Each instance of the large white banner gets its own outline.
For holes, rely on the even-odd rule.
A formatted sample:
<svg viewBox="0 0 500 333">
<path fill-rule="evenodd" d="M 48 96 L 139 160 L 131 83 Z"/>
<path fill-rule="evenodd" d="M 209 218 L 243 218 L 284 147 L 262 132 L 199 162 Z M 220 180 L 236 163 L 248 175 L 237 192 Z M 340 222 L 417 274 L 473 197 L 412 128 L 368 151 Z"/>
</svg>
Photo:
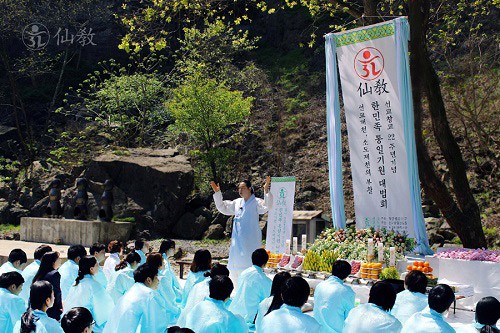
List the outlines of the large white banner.
<svg viewBox="0 0 500 333">
<path fill-rule="evenodd" d="M 353 30 L 343 33 L 335 34 L 337 54 L 348 133 L 353 184 L 356 224 L 358 228 L 370 227 L 391 229 L 403 232 L 414 238 L 414 231 L 410 189 L 402 112 L 398 88 L 396 44 L 393 23 L 383 23 L 378 25 Z"/>
<path fill-rule="evenodd" d="M 270 192 L 273 197 L 273 204 L 271 209 L 268 213 L 268 217 L 266 239 L 266 249 L 274 253 L 284 253 L 286 240 L 290 240 L 291 238 L 293 218 L 293 213 L 295 190 L 295 177 L 272 177 Z"/>
</svg>

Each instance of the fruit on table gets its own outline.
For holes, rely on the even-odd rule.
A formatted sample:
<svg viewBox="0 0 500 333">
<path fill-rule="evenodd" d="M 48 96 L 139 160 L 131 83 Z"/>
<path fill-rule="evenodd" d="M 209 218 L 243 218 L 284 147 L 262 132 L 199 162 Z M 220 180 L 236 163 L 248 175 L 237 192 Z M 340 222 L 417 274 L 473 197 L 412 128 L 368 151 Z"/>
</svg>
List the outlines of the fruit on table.
<svg viewBox="0 0 500 333">
<path fill-rule="evenodd" d="M 284 254 L 281 259 L 278 265 L 281 267 L 285 267 L 290 261 L 290 255 L 286 254 Z"/>
<path fill-rule="evenodd" d="M 433 275 L 429 273 L 433 272 L 433 268 L 431 267 L 429 262 L 425 262 L 415 261 L 412 265 L 408 265 L 407 268 L 408 271 L 418 270 L 424 273 L 429 277 L 431 275 Z"/>
<path fill-rule="evenodd" d="M 356 274 L 360 271 L 361 265 L 361 263 L 357 261 L 352 261 L 351 264 L 351 273 L 352 275 Z"/>
<path fill-rule="evenodd" d="M 297 268 L 301 265 L 302 265 L 304 258 L 300 256 L 295 256 L 294 262 L 293 262 L 291 266 L 293 270 Z"/>
</svg>

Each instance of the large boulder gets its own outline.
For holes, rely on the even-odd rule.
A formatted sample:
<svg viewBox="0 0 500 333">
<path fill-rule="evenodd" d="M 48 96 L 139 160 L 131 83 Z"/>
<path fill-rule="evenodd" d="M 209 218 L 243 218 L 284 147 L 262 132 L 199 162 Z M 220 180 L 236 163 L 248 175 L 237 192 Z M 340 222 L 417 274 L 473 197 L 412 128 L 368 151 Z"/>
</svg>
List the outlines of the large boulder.
<svg viewBox="0 0 500 333">
<path fill-rule="evenodd" d="M 28 216 L 29 212 L 28 210 L 24 208 L 20 205 L 16 203 L 9 204 L 3 199 L 0 203 L 0 224 L 6 224 L 19 225 L 21 217 Z"/>
<path fill-rule="evenodd" d="M 207 231 L 203 234 L 203 238 L 206 239 L 216 239 L 216 240 L 225 238 L 224 237 L 224 228 L 222 225 L 218 224 L 212 224 L 214 225 L 210 225 Z"/>
<path fill-rule="evenodd" d="M 183 239 L 200 239 L 204 233 L 210 226 L 210 221 L 205 216 L 201 215 L 197 216 L 190 212 L 187 212 L 181 217 L 175 226 L 173 231 L 175 235 Z"/>
</svg>

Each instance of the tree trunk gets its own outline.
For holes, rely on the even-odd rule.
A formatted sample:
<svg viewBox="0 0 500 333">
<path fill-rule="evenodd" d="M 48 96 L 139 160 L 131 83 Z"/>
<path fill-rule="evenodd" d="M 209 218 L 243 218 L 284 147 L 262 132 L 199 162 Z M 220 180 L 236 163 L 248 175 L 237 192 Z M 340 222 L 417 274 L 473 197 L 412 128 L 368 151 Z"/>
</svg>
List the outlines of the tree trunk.
<svg viewBox="0 0 500 333">
<path fill-rule="evenodd" d="M 413 92 L 412 90 L 415 118 L 415 125 L 416 141 L 420 180 L 425 191 L 435 202 L 452 228 L 459 236 L 464 246 L 470 248 L 486 247 L 486 241 L 482 228 L 479 208 L 472 194 L 466 174 L 466 166 L 464 162 L 458 145 L 450 129 L 440 89 L 439 79 L 431 63 L 426 46 L 426 36 L 430 5 L 428 0 L 410 0 L 409 13 L 409 20 L 411 29 L 410 56 L 410 64 Z M 428 102 L 435 137 L 448 166 L 456 201 L 445 184 L 441 181 L 436 173 L 428 152 L 422 133 L 422 116 L 423 110 L 422 99 L 424 95 Z"/>
</svg>

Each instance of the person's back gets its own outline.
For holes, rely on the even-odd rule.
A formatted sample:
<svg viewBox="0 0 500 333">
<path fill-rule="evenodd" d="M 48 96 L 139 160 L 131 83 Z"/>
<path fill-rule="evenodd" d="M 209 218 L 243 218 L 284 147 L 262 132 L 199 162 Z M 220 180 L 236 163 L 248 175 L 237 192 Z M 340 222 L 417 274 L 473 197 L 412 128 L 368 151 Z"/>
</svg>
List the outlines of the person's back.
<svg viewBox="0 0 500 333">
<path fill-rule="evenodd" d="M 190 293 L 192 288 L 198 283 L 204 280 L 205 276 L 203 275 L 210 270 L 212 265 L 211 262 L 212 262 L 211 253 L 207 250 L 197 250 L 195 253 L 185 284 L 182 292 L 181 303 L 181 308 L 185 307 Z"/>
<path fill-rule="evenodd" d="M 147 263 L 139 267 L 134 273 L 135 283 L 130 290 L 126 292 L 116 305 L 110 318 L 103 331 L 105 333 L 137 333 L 163 333 L 167 326 L 164 309 L 161 304 L 155 296 L 154 289 L 158 288 L 158 270 L 151 268 Z"/>
<path fill-rule="evenodd" d="M 417 271 L 410 271 L 405 278 L 405 285 L 407 289 L 397 294 L 396 301 L 391 313 L 394 316 L 404 325 L 407 320 L 414 314 L 423 310 L 427 305 L 428 300 L 425 294 L 427 285 L 427 278 L 424 273 Z"/>
<path fill-rule="evenodd" d="M 9 253 L 8 260 L 8 261 L 3 264 L 0 268 L 0 276 L 4 273 L 12 272 L 13 271 L 17 272 L 21 274 L 25 264 L 26 264 L 27 260 L 27 256 L 25 252 L 21 249 L 14 249 Z"/>
<path fill-rule="evenodd" d="M 351 265 L 344 260 L 337 260 L 332 266 L 332 276 L 317 285 L 314 294 L 314 317 L 322 327 L 322 332 L 329 333 L 341 333 L 343 328 L 344 322 L 350 311 L 354 308 L 355 298 L 355 294 L 351 287 L 345 285 L 343 281 L 351 273 Z"/>
<path fill-rule="evenodd" d="M 396 297 L 396 293 L 391 285 L 382 281 L 374 284 L 370 290 L 369 303 L 360 305 L 351 310 L 344 324 L 343 333 L 397 333 L 401 331 L 402 327 L 401 323 L 393 316 L 389 312 L 392 308 L 395 302 Z"/>
<path fill-rule="evenodd" d="M 290 333 L 294 332 L 309 333 L 318 333 L 321 328 L 320 324 L 312 317 L 302 313 L 301 308 L 304 305 L 308 298 L 310 290 L 308 283 L 301 277 L 296 276 L 288 279 L 282 289 L 281 296 L 284 303 L 280 309 L 271 312 L 264 316 L 259 326 L 259 332 L 266 333 Z M 278 294 L 273 297 L 279 297 Z"/>
<path fill-rule="evenodd" d="M 252 255 L 253 266 L 243 271 L 240 276 L 238 282 L 238 287 L 235 295 L 229 307 L 230 311 L 243 317 L 248 325 L 253 325 L 258 309 L 260 302 L 269 296 L 271 289 L 272 282 L 265 274 L 262 267 L 267 263 L 268 255 L 264 249 L 257 249 Z"/>
<path fill-rule="evenodd" d="M 11 333 L 16 322 L 21 319 L 21 317 L 25 309 L 25 301 L 20 297 L 18 295 L 23 287 L 24 280 L 21 274 L 15 271 L 11 271 L 0 275 L 0 333 Z"/>
<path fill-rule="evenodd" d="M 247 332 L 247 327 L 242 317 L 234 314 L 226 309 L 225 302 L 229 297 L 233 289 L 233 285 L 229 277 L 225 275 L 217 275 L 212 278 L 209 284 L 209 298 L 199 303 L 193 307 L 186 317 L 186 322 L 185 326 L 198 333 L 243 333 Z"/>
<path fill-rule="evenodd" d="M 454 300 L 455 296 L 452 290 L 448 285 L 440 284 L 435 287 L 429 292 L 428 301 L 428 306 L 423 310 L 413 315 L 408 319 L 403 328 L 402 333 L 454 333 L 455 331 L 444 319 L 442 314 L 450 307 Z"/>
<path fill-rule="evenodd" d="M 117 301 L 135 284 L 133 277 L 134 270 L 129 266 L 128 266 L 120 270 L 113 272 L 106 288 L 106 290 L 110 295 L 115 303 L 119 302 Z"/>
<path fill-rule="evenodd" d="M 72 245 L 68 250 L 68 260 L 64 263 L 61 266 L 58 270 L 61 276 L 60 281 L 60 285 L 63 302 L 65 300 L 68 294 L 69 290 L 74 283 L 78 275 L 78 264 L 81 258 L 87 255 L 86 249 L 80 245 Z"/>
</svg>

